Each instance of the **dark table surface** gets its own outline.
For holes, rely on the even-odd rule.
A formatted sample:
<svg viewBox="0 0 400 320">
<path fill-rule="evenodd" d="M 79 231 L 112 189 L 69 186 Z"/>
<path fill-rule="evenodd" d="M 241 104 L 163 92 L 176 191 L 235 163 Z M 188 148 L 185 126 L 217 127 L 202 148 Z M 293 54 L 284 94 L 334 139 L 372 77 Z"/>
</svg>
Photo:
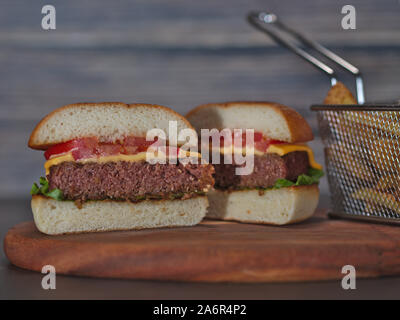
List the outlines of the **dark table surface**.
<svg viewBox="0 0 400 320">
<path fill-rule="evenodd" d="M 335 281 L 300 283 L 262 283 L 258 284 L 202 283 L 188 283 L 148 281 L 97 279 L 56 275 L 56 290 L 44 290 L 41 286 L 42 274 L 20 269 L 10 264 L 2 250 L 0 256 L 0 299 L 395 299 L 400 298 L 400 277 L 391 277 L 375 279 L 357 279 L 355 290 L 344 290 L 341 286 L 341 281 Z M 0 201 L 0 237 L 3 239 L 8 229 L 19 222 L 32 219 L 29 199 L 11 199 Z M 328 204 L 328 198 L 323 195 L 319 204 L 325 208 Z"/>
</svg>

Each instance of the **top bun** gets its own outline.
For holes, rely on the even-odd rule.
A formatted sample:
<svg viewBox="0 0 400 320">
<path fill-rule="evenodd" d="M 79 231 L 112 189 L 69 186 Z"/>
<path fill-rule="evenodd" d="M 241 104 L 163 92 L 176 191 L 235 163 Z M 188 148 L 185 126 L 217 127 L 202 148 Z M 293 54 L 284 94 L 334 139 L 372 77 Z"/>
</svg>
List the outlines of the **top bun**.
<svg viewBox="0 0 400 320">
<path fill-rule="evenodd" d="M 177 121 L 178 134 L 181 129 L 193 129 L 189 122 L 183 117 L 174 111 L 166 107 L 157 105 L 145 104 L 126 104 L 118 102 L 104 102 L 102 103 L 79 103 L 64 106 L 55 110 L 42 119 L 33 131 L 28 142 L 28 146 L 34 149 L 45 150 L 50 146 L 77 138 L 88 137 L 96 137 L 101 141 L 107 141 L 112 142 L 127 136 L 145 137 L 148 130 L 155 128 L 163 129 L 169 138 L 169 121 L 173 120 Z"/>
<path fill-rule="evenodd" d="M 227 102 L 225 103 L 215 103 L 200 105 L 188 113 L 186 117 L 200 134 L 200 129 L 210 129 L 214 128 L 221 130 L 225 128 L 234 129 L 253 129 L 257 132 L 261 132 L 266 137 L 272 139 L 292 143 L 305 142 L 313 140 L 312 130 L 306 121 L 298 112 L 286 106 L 270 102 Z"/>
</svg>

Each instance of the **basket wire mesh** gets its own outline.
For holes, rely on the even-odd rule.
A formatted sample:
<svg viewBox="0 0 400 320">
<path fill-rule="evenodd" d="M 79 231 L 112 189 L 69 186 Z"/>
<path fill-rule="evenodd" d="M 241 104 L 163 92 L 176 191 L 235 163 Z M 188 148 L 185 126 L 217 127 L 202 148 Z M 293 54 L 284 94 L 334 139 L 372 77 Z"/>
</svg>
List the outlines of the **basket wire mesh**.
<svg viewBox="0 0 400 320">
<path fill-rule="evenodd" d="M 400 106 L 375 107 L 359 106 L 333 106 L 313 106 L 312 110 L 316 111 L 320 133 L 324 146 L 326 170 L 330 189 L 333 208 L 333 215 L 360 218 L 367 217 L 376 221 L 400 223 L 400 110 Z"/>
</svg>

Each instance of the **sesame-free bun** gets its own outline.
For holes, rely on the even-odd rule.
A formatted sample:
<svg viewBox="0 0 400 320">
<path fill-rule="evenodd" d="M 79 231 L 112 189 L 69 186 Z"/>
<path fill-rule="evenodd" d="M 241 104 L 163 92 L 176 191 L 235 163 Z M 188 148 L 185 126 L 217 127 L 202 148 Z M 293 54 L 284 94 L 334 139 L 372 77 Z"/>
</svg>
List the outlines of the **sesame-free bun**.
<svg viewBox="0 0 400 320">
<path fill-rule="evenodd" d="M 183 129 L 193 129 L 186 119 L 171 109 L 163 106 L 147 104 L 126 104 L 118 102 L 104 102 L 102 103 L 80 103 L 67 105 L 55 110 L 42 119 L 33 131 L 28 142 L 28 146 L 34 149 L 44 150 L 53 145 L 78 138 L 87 137 L 97 137 L 101 141 L 107 141 L 112 142 L 127 136 L 145 137 L 148 130 L 155 128 L 162 129 L 169 137 L 169 129 L 168 131 L 169 120 L 173 120 L 177 121 L 178 134 Z"/>
<path fill-rule="evenodd" d="M 300 222 L 312 216 L 317 206 L 319 197 L 319 190 L 318 185 L 314 185 L 286 187 L 278 189 L 272 189 L 261 192 L 258 190 L 225 191 L 213 189 L 208 194 L 210 206 L 207 213 L 207 218 L 238 221 L 248 223 L 283 225 Z"/>
<path fill-rule="evenodd" d="M 313 137 L 312 131 L 309 125 L 303 117 L 295 110 L 281 104 L 269 102 L 251 102 L 237 102 L 215 103 L 200 105 L 188 113 L 186 117 L 195 128 L 200 135 L 200 129 L 211 129 L 215 128 L 221 130 L 225 128 L 234 129 L 253 129 L 257 132 L 261 132 L 268 138 L 292 143 L 312 141 Z"/>
<path fill-rule="evenodd" d="M 81 209 L 72 201 L 59 201 L 40 195 L 34 195 L 31 201 L 31 205 L 36 226 L 42 233 L 53 235 L 71 233 L 94 232 L 108 231 L 181 226 L 192 226 L 198 224 L 205 216 L 208 205 L 208 201 L 206 196 L 199 196 L 184 200 L 145 200 L 137 203 L 133 203 L 125 201 L 116 201 L 108 200 L 83 202 Z"/>
</svg>

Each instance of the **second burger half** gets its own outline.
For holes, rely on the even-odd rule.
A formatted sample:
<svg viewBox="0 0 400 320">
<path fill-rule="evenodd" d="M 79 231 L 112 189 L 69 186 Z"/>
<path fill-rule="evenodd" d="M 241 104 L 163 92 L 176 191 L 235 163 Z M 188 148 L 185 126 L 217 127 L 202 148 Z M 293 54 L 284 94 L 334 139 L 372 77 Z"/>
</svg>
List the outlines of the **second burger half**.
<svg viewBox="0 0 400 320">
<path fill-rule="evenodd" d="M 209 194 L 210 207 L 206 216 L 212 218 L 245 222 L 274 224 L 281 225 L 302 221 L 310 217 L 314 212 L 318 203 L 319 195 L 318 183 L 323 174 L 321 165 L 316 163 L 312 150 L 305 143 L 313 139 L 313 135 L 310 127 L 304 118 L 296 111 L 283 105 L 267 102 L 229 102 L 200 105 L 187 114 L 187 118 L 201 135 L 201 129 L 217 129 L 221 131 L 225 129 L 254 129 L 254 141 L 252 145 L 254 156 L 254 163 L 251 173 L 239 176 L 236 169 L 246 165 L 238 162 L 232 156 L 232 163 L 224 163 L 224 154 L 228 152 L 245 154 L 246 137 L 243 130 L 243 137 L 244 144 L 230 148 L 221 140 L 219 150 L 221 159 L 219 164 L 213 164 L 215 169 L 215 187 Z"/>
</svg>

